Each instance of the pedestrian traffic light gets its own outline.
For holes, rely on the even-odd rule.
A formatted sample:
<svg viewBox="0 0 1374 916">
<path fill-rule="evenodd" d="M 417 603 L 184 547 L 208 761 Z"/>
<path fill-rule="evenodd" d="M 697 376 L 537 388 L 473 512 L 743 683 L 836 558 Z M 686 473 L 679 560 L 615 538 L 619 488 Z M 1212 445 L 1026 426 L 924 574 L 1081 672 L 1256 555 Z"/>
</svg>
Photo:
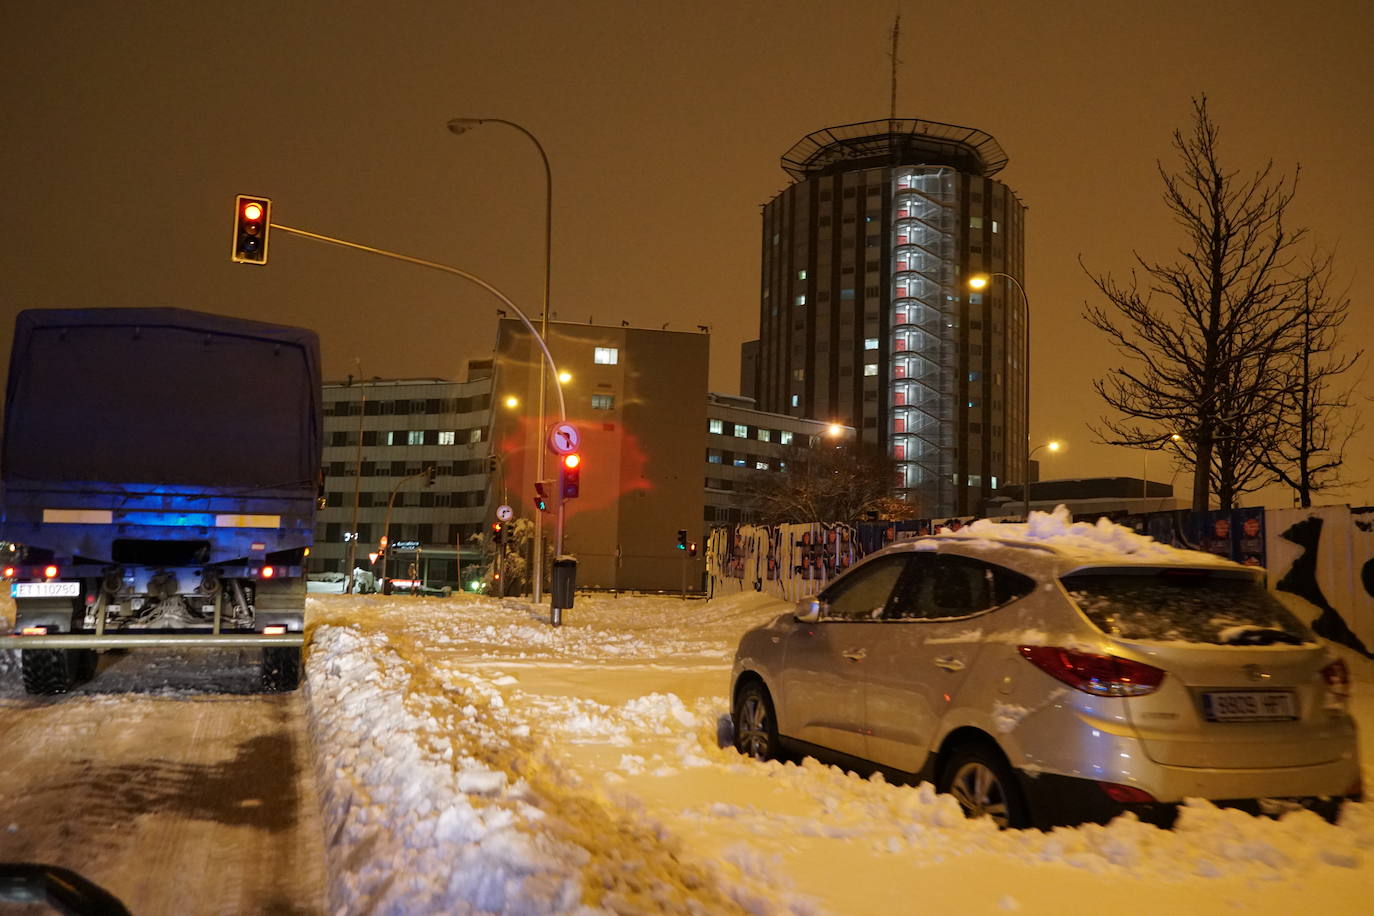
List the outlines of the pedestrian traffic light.
<svg viewBox="0 0 1374 916">
<path fill-rule="evenodd" d="M 677 544 L 676 546 L 678 550 L 687 550 L 687 533 L 686 529 L 679 529 L 677 533 Z"/>
<path fill-rule="evenodd" d="M 432 487 L 435 485 L 437 477 L 437 470 L 435 466 L 430 466 L 425 469 L 426 475 L 426 487 Z"/>
<path fill-rule="evenodd" d="M 581 460 L 579 453 L 572 453 L 563 456 L 560 465 L 560 490 L 563 500 L 579 497 Z"/>
<path fill-rule="evenodd" d="M 547 510 L 549 489 L 547 483 L 543 481 L 537 481 L 534 486 L 535 490 L 534 503 L 537 509 L 542 512 Z"/>
<path fill-rule="evenodd" d="M 237 263 L 265 264 L 267 260 L 268 231 L 270 224 L 270 199 L 237 195 L 235 205 L 233 244 L 230 260 Z"/>
</svg>

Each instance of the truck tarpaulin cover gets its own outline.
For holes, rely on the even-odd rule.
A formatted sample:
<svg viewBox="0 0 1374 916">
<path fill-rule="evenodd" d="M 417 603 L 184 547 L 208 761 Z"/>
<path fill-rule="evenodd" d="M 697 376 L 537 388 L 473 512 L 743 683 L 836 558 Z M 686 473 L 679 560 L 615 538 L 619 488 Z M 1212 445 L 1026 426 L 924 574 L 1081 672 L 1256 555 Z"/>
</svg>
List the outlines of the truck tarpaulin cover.
<svg viewBox="0 0 1374 916">
<path fill-rule="evenodd" d="M 26 310 L 17 317 L 6 399 L 2 471 L 6 480 L 74 481 L 203 485 L 221 487 L 314 487 L 322 439 L 321 394 L 318 339 L 313 331 L 177 309 Z"/>
</svg>

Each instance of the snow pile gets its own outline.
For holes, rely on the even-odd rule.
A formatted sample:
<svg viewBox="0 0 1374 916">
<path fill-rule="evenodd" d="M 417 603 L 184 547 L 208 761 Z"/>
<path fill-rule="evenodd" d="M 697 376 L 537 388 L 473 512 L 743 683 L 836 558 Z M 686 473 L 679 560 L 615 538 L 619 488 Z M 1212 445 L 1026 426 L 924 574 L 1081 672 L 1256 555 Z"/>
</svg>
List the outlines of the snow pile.
<svg viewBox="0 0 1374 916">
<path fill-rule="evenodd" d="M 1054 548 L 1067 558 L 1080 562 L 1109 562 L 1123 560 L 1174 565 L 1182 564 L 1235 566 L 1231 561 L 1209 553 L 1187 550 L 1160 543 L 1127 527 L 1113 523 L 1104 517 L 1094 522 L 1074 522 L 1067 507 L 1060 505 L 1051 513 L 1032 511 L 1027 522 L 1010 523 L 979 519 L 955 532 L 942 528 L 937 536 L 973 540 L 1001 540 L 1025 543 L 1040 543 Z"/>
<path fill-rule="evenodd" d="M 571 647 L 596 642 L 614 659 L 625 645 L 627 634 L 601 631 L 602 639 L 570 627 L 555 632 L 515 602 L 372 602 L 382 621 L 405 615 L 405 628 L 326 624 L 316 626 L 307 665 L 309 707 L 329 844 L 332 905 L 348 912 L 526 912 L 781 913 L 806 911 L 781 899 L 763 876 L 744 875 L 736 866 L 693 855 L 636 805 L 613 802 L 553 752 L 565 740 L 619 744 L 652 736 L 678 740 L 703 718 L 675 696 L 650 692 L 615 707 L 575 696 L 556 703 L 511 691 L 518 679 L 502 670 L 476 673 L 443 652 L 456 625 L 479 640 L 464 646 L 469 661 L 502 655 L 508 663 L 535 655 L 561 659 Z M 693 766 L 707 764 L 694 749 L 687 750 Z M 624 755 L 627 769 L 638 768 L 634 755 Z"/>
</svg>

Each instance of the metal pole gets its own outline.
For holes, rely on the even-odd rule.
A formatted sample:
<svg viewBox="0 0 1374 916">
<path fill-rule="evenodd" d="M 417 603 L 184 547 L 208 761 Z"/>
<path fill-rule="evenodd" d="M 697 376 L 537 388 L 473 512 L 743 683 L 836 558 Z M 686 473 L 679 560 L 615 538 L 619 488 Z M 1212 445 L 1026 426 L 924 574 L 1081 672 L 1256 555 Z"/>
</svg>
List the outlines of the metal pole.
<svg viewBox="0 0 1374 916">
<path fill-rule="evenodd" d="M 363 419 L 365 413 L 366 393 L 362 377 L 360 359 L 355 357 L 362 400 L 359 412 L 355 469 L 355 484 L 346 575 L 346 593 L 352 594 L 354 587 L 353 573 L 356 563 L 356 551 L 358 539 L 358 521 L 362 457 Z"/>
<path fill-rule="evenodd" d="M 1030 437 L 1030 316 L 1029 299 L 1021 283 L 1012 275 L 1002 272 L 987 274 L 988 277 L 1002 277 L 1012 282 L 1019 292 L 1023 308 L 1023 383 L 1024 397 L 1023 401 L 1026 444 L 1025 445 L 1023 465 L 1023 503 L 1025 519 L 1029 522 L 1030 484 L 1030 458 L 1031 454 Z"/>
<path fill-rule="evenodd" d="M 461 133 L 471 124 L 499 123 L 511 127 L 523 134 L 533 143 L 539 154 L 544 168 L 546 183 L 545 206 L 545 265 L 540 337 L 542 342 L 547 343 L 551 278 L 552 204 L 552 180 L 550 164 L 545 151 L 537 137 L 524 127 L 512 121 L 496 118 L 452 119 L 447 126 L 452 132 Z M 541 360 L 538 381 L 536 440 L 536 480 L 543 481 L 545 472 L 544 444 L 547 374 L 547 366 Z M 533 548 L 533 602 L 540 603 L 542 596 L 542 512 L 534 516 L 535 527 Z M 563 525 L 562 496 L 560 490 L 555 535 L 555 557 L 561 552 Z M 560 403 L 563 398 L 559 388 Z"/>
</svg>

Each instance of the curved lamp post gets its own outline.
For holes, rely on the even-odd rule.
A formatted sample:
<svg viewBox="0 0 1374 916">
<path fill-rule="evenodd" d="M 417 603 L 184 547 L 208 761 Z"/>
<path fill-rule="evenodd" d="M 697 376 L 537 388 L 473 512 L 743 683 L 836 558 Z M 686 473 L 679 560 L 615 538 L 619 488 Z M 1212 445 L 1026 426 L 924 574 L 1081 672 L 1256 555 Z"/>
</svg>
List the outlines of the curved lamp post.
<svg viewBox="0 0 1374 916">
<path fill-rule="evenodd" d="M 548 332 L 551 271 L 552 209 L 552 178 L 548 158 L 539 140 L 528 130 L 515 122 L 498 118 L 453 118 L 447 122 L 447 129 L 458 136 L 478 126 L 490 123 L 506 125 L 520 132 L 532 142 L 539 153 L 545 171 L 545 235 L 544 284 L 540 330 L 541 341 L 546 340 Z M 545 426 L 546 366 L 541 360 L 538 386 L 536 436 L 536 479 L 542 481 L 545 473 L 543 435 Z M 537 512 L 534 519 L 535 531 L 533 550 L 533 601 L 539 604 L 542 593 L 542 512 Z M 563 529 L 563 501 L 560 489 L 557 505 L 555 541 L 555 557 L 561 553 Z"/>
<path fill-rule="evenodd" d="M 1030 444 L 1030 312 L 1028 296 L 1019 280 L 1012 275 L 1002 272 L 975 274 L 968 279 L 969 289 L 980 290 L 986 288 L 993 277 L 1002 277 L 1011 282 L 1019 292 L 1023 308 L 1023 335 L 1024 339 L 1023 360 L 1023 374 L 1025 441 L 1022 484 L 1025 498 L 1024 503 L 1027 523 L 1029 519 L 1029 481 L 1031 449 Z"/>
<path fill-rule="evenodd" d="M 1031 457 L 1042 448 L 1048 449 L 1052 453 L 1057 453 L 1062 447 L 1062 443 L 1056 440 L 1051 440 L 1037 446 L 1033 449 L 1028 450 L 1027 457 L 1027 468 L 1028 468 Z M 1029 509 L 1030 495 L 1028 473 L 1027 474 L 1027 480 L 1023 487 L 1023 501 L 1024 513 L 1028 523 L 1029 518 Z"/>
</svg>

